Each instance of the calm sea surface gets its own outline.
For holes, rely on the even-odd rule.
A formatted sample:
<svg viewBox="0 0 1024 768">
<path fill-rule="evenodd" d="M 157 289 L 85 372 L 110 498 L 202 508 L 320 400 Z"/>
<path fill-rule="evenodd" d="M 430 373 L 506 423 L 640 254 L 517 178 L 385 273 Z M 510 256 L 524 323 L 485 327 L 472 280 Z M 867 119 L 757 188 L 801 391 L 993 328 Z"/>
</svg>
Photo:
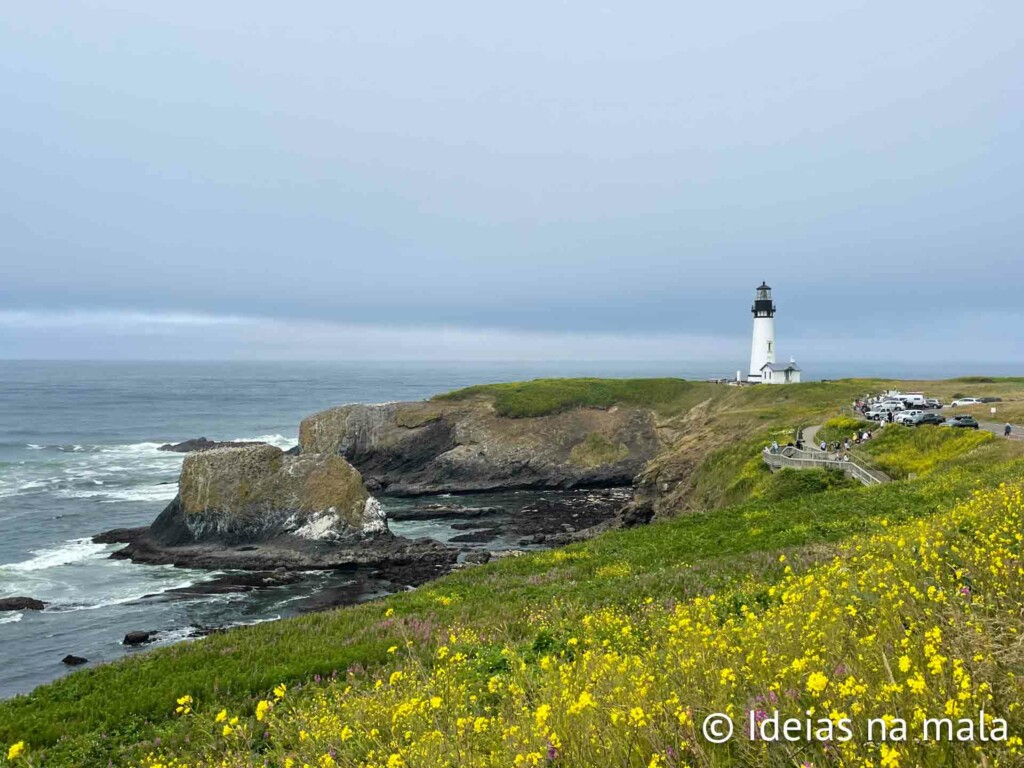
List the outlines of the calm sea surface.
<svg viewBox="0 0 1024 768">
<path fill-rule="evenodd" d="M 312 593 L 345 588 L 344 576 L 314 573 L 301 583 L 255 593 L 183 598 L 170 591 L 212 578 L 212 573 L 108 560 L 113 547 L 93 544 L 88 537 L 111 528 L 147 525 L 174 496 L 182 455 L 156 451 L 160 444 L 201 436 L 221 440 L 265 440 L 286 449 L 296 444 L 299 421 L 308 414 L 341 403 L 421 399 L 468 384 L 551 376 L 679 376 L 694 378 L 728 375 L 730 365 L 674 365 L 670 363 L 351 364 L 0 362 L 0 597 L 29 596 L 49 602 L 47 611 L 0 613 L 0 698 L 23 692 L 67 672 L 60 659 L 69 652 L 98 662 L 129 653 L 119 642 L 128 630 L 160 630 L 160 643 L 178 642 L 195 628 L 267 621 L 303 611 Z M 391 526 L 398 533 L 445 536 L 426 523 Z M 879 371 L 854 368 L 866 374 L 942 376 L 956 371 Z M 820 376 L 840 376 L 852 371 L 832 370 Z"/>
</svg>

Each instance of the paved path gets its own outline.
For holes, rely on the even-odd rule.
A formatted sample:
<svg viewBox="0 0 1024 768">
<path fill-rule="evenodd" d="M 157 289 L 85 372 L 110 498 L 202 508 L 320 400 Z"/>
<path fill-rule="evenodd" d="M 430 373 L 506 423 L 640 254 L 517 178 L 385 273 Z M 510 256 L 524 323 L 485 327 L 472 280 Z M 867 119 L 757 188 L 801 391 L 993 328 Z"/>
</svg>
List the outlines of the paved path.
<svg viewBox="0 0 1024 768">
<path fill-rule="evenodd" d="M 803 428 L 802 433 L 803 442 L 805 446 L 811 446 L 816 447 L 817 445 L 816 436 L 822 425 L 815 425 Z"/>
<path fill-rule="evenodd" d="M 1003 437 L 1006 422 L 997 422 L 979 421 L 980 428 L 992 432 L 998 436 Z M 1012 425 L 1012 431 L 1009 439 L 1024 440 L 1024 426 L 1016 425 Z"/>
</svg>

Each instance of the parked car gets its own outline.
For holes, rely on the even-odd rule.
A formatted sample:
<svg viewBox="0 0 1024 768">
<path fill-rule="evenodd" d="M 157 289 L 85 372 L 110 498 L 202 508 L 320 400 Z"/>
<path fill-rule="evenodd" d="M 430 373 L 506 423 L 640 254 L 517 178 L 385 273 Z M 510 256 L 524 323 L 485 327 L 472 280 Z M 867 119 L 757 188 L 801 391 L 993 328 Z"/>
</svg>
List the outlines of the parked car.
<svg viewBox="0 0 1024 768">
<path fill-rule="evenodd" d="M 982 399 L 971 397 L 963 397 L 952 401 L 949 407 L 959 407 L 971 405 L 982 404 Z"/>
<path fill-rule="evenodd" d="M 925 405 L 926 399 L 922 393 L 909 393 L 901 395 L 898 399 L 906 408 L 920 408 Z"/>
<path fill-rule="evenodd" d="M 894 423 L 908 424 L 910 419 L 911 418 L 923 414 L 923 410 L 919 409 L 913 409 L 909 410 L 905 410 L 898 413 L 894 416 Z"/>
<path fill-rule="evenodd" d="M 928 409 L 941 409 L 943 406 L 940 400 L 933 398 L 927 398 L 924 405 L 921 407 Z"/>
<path fill-rule="evenodd" d="M 895 414 L 898 410 L 902 410 L 902 406 L 898 409 L 891 404 L 883 403 L 875 406 L 866 413 L 866 416 L 870 419 L 878 421 L 887 421 L 890 413 Z"/>
<path fill-rule="evenodd" d="M 946 419 L 939 414 L 931 411 L 926 411 L 921 413 L 907 422 L 910 426 L 933 425 L 941 425 L 945 423 Z"/>
<path fill-rule="evenodd" d="M 944 425 L 951 427 L 969 428 L 978 429 L 980 424 L 970 415 L 965 414 L 955 416 L 945 421 Z"/>
<path fill-rule="evenodd" d="M 894 412 L 905 410 L 906 406 L 901 401 L 893 400 L 888 400 L 883 402 L 876 407 L 886 408 Z"/>
</svg>

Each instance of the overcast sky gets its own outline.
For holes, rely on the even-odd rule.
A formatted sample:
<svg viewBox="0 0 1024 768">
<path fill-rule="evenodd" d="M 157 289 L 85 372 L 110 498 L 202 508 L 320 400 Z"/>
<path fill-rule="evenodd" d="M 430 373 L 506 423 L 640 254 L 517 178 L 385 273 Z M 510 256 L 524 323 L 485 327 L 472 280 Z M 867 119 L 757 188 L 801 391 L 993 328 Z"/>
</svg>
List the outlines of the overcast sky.
<svg viewBox="0 0 1024 768">
<path fill-rule="evenodd" d="M 558 3 L 125 2 L 16 3 L 4 8 L 0 37 L 0 357 L 31 358 L 734 358 L 746 365 L 753 289 L 764 279 L 776 289 L 779 352 L 805 364 L 848 356 L 877 360 L 1020 360 L 1024 355 L 1024 120 L 1024 4 L 999 2 Z"/>
</svg>

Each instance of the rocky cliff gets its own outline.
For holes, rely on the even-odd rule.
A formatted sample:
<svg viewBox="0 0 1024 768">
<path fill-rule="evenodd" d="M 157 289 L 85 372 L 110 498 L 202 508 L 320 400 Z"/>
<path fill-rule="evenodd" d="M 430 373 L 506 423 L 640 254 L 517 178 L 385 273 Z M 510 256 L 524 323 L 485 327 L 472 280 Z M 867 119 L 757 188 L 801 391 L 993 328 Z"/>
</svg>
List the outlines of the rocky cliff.
<svg viewBox="0 0 1024 768">
<path fill-rule="evenodd" d="M 287 534 L 310 540 L 331 541 L 351 540 L 387 532 L 386 520 L 377 502 L 364 490 L 361 475 L 338 454 L 290 456 L 270 444 L 233 448 L 220 448 L 190 454 L 185 458 L 180 476 L 178 496 L 150 527 L 154 539 L 167 546 L 214 540 L 226 542 L 250 542 Z"/>
<path fill-rule="evenodd" d="M 327 410 L 304 419 L 300 428 L 300 454 L 341 454 L 362 473 L 369 487 L 394 495 L 520 488 L 563 488 L 628 485 L 661 447 L 651 411 L 637 407 L 581 408 L 532 418 L 509 418 L 498 415 L 489 401 L 477 400 L 466 402 L 438 401 L 345 406 Z"/>
</svg>

